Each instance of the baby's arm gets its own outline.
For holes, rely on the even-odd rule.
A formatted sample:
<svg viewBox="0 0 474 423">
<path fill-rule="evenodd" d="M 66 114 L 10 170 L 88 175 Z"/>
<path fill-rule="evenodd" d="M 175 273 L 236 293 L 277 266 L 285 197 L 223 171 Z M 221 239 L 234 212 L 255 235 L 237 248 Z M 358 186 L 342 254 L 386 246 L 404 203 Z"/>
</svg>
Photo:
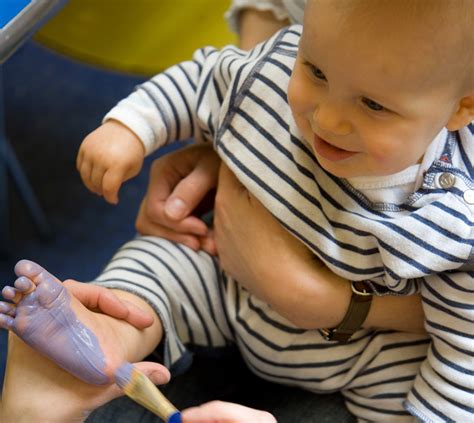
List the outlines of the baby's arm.
<svg viewBox="0 0 474 423">
<path fill-rule="evenodd" d="M 469 272 L 458 272 L 456 273 L 446 273 L 426 277 L 421 284 L 421 291 L 426 319 L 425 327 L 431 338 L 431 343 L 426 360 L 423 363 L 408 398 L 407 405 L 411 413 L 425 421 L 450 421 L 463 422 L 472 421 L 474 417 L 474 331 L 473 327 L 474 317 L 474 305 L 473 276 Z"/>
</svg>

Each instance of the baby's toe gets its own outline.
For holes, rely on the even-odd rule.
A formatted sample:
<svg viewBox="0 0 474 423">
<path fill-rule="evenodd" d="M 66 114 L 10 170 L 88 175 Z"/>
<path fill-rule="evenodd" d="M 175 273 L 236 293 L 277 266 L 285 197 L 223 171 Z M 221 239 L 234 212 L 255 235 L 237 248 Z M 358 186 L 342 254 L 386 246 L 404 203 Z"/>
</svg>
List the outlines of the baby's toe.
<svg viewBox="0 0 474 423">
<path fill-rule="evenodd" d="M 40 276 L 44 274 L 48 274 L 52 278 L 56 280 L 56 278 L 48 272 L 48 271 L 38 264 L 32 261 L 28 260 L 20 260 L 15 266 L 14 270 L 17 276 L 25 276 L 35 283 L 37 284 L 42 281 L 37 280 Z"/>
<path fill-rule="evenodd" d="M 14 285 L 17 290 L 18 291 L 24 294 L 27 293 L 35 288 L 34 284 L 31 280 L 24 276 L 20 276 L 15 282 Z"/>
<path fill-rule="evenodd" d="M 3 314 L 8 315 L 14 317 L 16 313 L 16 307 L 14 304 L 0 301 L 0 314 Z"/>
<path fill-rule="evenodd" d="M 6 314 L 0 314 L 0 328 L 8 330 L 12 330 L 14 327 L 14 318 Z"/>
<path fill-rule="evenodd" d="M 5 299 L 10 301 L 14 301 L 19 295 L 16 289 L 11 286 L 5 286 L 2 290 L 2 295 Z"/>
</svg>

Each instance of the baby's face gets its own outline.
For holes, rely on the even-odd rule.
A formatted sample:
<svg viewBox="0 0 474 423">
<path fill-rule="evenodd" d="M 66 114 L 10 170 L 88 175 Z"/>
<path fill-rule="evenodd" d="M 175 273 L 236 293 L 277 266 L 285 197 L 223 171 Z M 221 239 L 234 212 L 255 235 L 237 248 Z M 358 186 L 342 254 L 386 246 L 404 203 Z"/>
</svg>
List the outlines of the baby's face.
<svg viewBox="0 0 474 423">
<path fill-rule="evenodd" d="M 310 144 L 319 163 L 329 172 L 340 177 L 387 175 L 398 172 L 420 161 L 427 147 L 437 134 L 446 124 L 457 107 L 457 89 L 451 78 L 446 78 L 444 65 L 435 46 L 430 41 L 429 35 L 416 30 L 409 30 L 389 17 L 381 16 L 377 23 L 352 20 L 348 24 L 351 31 L 341 31 L 342 14 L 333 0 L 310 0 L 305 13 L 304 29 L 288 92 L 289 103 L 298 127 L 306 141 Z"/>
</svg>

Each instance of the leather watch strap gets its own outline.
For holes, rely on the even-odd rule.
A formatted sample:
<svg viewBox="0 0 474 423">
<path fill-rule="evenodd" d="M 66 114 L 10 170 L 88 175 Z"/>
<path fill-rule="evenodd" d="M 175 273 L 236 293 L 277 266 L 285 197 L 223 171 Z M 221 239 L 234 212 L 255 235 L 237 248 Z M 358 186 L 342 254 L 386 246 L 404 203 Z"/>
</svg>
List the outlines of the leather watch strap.
<svg viewBox="0 0 474 423">
<path fill-rule="evenodd" d="M 361 328 L 369 312 L 373 295 L 373 289 L 369 284 L 363 281 L 354 281 L 351 283 L 352 291 L 351 300 L 347 311 L 341 323 L 336 328 L 328 329 L 321 329 L 321 332 L 326 340 L 342 342 L 348 342 L 356 331 Z"/>
</svg>

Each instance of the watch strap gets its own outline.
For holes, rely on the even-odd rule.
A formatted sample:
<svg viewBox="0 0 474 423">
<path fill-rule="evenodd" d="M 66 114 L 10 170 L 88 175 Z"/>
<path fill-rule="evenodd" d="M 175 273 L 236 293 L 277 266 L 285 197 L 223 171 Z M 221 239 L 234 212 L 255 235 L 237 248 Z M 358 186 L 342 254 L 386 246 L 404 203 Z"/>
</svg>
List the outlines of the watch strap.
<svg viewBox="0 0 474 423">
<path fill-rule="evenodd" d="M 348 309 L 342 321 L 336 328 L 328 329 L 321 329 L 321 332 L 326 340 L 342 342 L 348 342 L 354 333 L 361 328 L 368 315 L 371 305 L 373 294 L 373 289 L 368 283 L 361 281 L 355 281 L 351 283 L 352 291 L 352 295 Z"/>
</svg>

